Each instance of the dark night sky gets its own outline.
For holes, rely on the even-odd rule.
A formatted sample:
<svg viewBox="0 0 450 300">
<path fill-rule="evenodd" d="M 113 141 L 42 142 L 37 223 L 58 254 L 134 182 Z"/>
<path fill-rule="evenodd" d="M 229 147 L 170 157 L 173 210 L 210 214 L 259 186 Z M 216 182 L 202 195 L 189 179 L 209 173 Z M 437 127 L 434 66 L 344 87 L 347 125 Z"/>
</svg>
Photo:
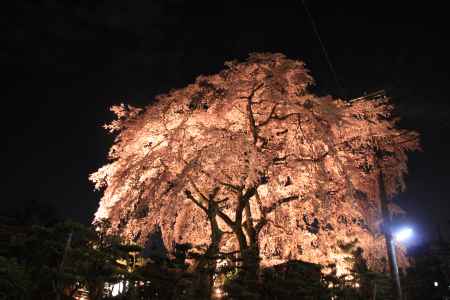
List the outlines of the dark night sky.
<svg viewBox="0 0 450 300">
<path fill-rule="evenodd" d="M 305 60 L 317 82 L 317 88 L 322 93 L 339 94 L 301 1 L 204 1 L 150 1 L 97 1 L 17 0 L 1 13 L 2 28 L 0 58 L 6 93 L 2 98 L 1 126 L 6 144 L 2 148 L 2 166 L 4 177 L 2 181 L 2 212 L 25 207 L 33 200 L 52 204 L 61 216 L 84 222 L 91 220 L 100 196 L 87 180 L 88 175 L 103 164 L 112 140 L 100 126 L 112 118 L 107 107 L 122 101 L 141 106 L 148 104 L 155 95 L 191 83 L 197 75 L 215 73 L 222 69 L 224 60 L 244 59 L 249 52 L 281 52 L 291 58 Z M 407 179 L 408 190 L 395 199 L 407 210 L 421 237 L 427 239 L 436 232 L 436 224 L 441 223 L 449 233 L 450 206 L 448 194 L 450 162 L 449 122 L 449 33 L 447 29 L 448 14 L 444 2 L 404 2 L 395 8 L 390 1 L 307 1 L 340 80 L 345 99 L 384 88 L 393 99 L 403 120 L 402 126 L 421 131 L 424 152 L 411 155 L 410 174 Z"/>
</svg>

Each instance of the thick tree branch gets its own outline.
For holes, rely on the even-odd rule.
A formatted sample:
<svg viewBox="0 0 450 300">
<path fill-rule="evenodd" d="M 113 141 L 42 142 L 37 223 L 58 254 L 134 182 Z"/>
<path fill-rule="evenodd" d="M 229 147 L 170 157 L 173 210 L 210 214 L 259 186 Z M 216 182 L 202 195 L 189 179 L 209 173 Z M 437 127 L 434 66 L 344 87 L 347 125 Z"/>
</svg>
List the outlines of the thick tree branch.
<svg viewBox="0 0 450 300">
<path fill-rule="evenodd" d="M 239 186 L 228 183 L 218 180 L 217 181 L 218 183 L 232 190 L 237 193 L 240 193 L 243 189 L 243 187 L 241 186 Z"/>
<path fill-rule="evenodd" d="M 245 207 L 246 220 L 244 223 L 244 227 L 246 230 L 247 234 L 249 238 L 250 246 L 256 246 L 258 242 L 257 233 L 255 229 L 253 220 L 251 212 L 250 201 L 247 201 L 247 203 Z"/>
<path fill-rule="evenodd" d="M 269 123 L 270 119 L 271 120 L 275 113 L 276 107 L 277 109 L 278 104 L 274 104 L 270 112 L 268 117 L 264 121 L 257 125 L 257 127 L 260 127 L 265 125 Z"/>
<path fill-rule="evenodd" d="M 223 181 L 215 177 L 214 175 L 202 170 L 199 171 L 211 178 L 218 183 L 223 186 L 228 188 L 237 193 L 239 193 L 245 188 L 242 186 L 240 186 Z M 226 175 L 225 177 L 227 177 Z"/>
<path fill-rule="evenodd" d="M 296 195 L 283 198 L 274 203 L 270 206 L 268 207 L 264 207 L 258 193 L 256 193 L 256 197 L 259 209 L 260 209 L 261 217 L 255 226 L 255 232 L 257 236 L 261 230 L 266 224 L 270 222 L 271 221 L 267 219 L 267 214 L 271 213 L 272 212 L 280 206 L 285 203 L 300 199 L 299 195 Z"/>
<path fill-rule="evenodd" d="M 269 207 L 265 207 L 264 210 L 265 214 L 266 214 L 270 213 L 283 204 L 286 203 L 299 199 L 299 195 L 295 195 L 291 196 L 279 199 L 278 201 L 274 203 L 270 206 Z"/>
<path fill-rule="evenodd" d="M 250 131 L 252 134 L 253 140 L 253 144 L 257 145 L 256 144 L 258 140 L 258 133 L 256 123 L 254 116 L 252 105 L 253 98 L 255 94 L 258 90 L 264 86 L 264 83 L 262 82 L 252 89 L 252 90 L 249 96 L 245 97 L 246 100 L 247 98 L 247 116 L 249 123 Z"/>
<path fill-rule="evenodd" d="M 217 214 L 228 226 L 232 227 L 234 226 L 234 222 L 221 210 L 217 206 Z M 210 202 L 214 202 L 215 201 L 211 200 L 208 198 L 202 193 L 200 191 L 196 185 L 190 177 L 189 179 L 191 184 L 194 188 L 197 194 L 198 193 L 199 194 L 203 201 L 207 203 L 209 205 Z M 205 207 L 205 211 L 208 215 L 208 209 L 209 208 Z"/>
<path fill-rule="evenodd" d="M 253 186 L 249 188 L 248 188 L 245 193 L 240 196 L 238 200 L 238 207 L 237 205 L 235 216 L 236 214 L 236 218 L 235 220 L 236 226 L 240 226 L 242 223 L 242 219 L 243 211 L 247 203 L 252 196 L 255 195 L 257 187 Z"/>
<path fill-rule="evenodd" d="M 326 158 L 329 153 L 329 151 L 325 151 L 325 152 L 321 154 L 316 157 L 300 157 L 296 155 L 292 154 L 289 154 L 285 156 L 281 157 L 276 157 L 273 159 L 273 163 L 276 164 L 282 164 L 286 163 L 286 162 L 289 157 L 293 157 L 293 160 L 297 162 L 318 162 L 322 161 Z"/>
<path fill-rule="evenodd" d="M 208 214 L 208 208 L 202 205 L 200 201 L 194 198 L 190 190 L 185 189 L 187 190 L 183 191 L 185 192 L 186 197 L 190 200 L 200 208 L 207 214 Z"/>
<path fill-rule="evenodd" d="M 199 189 L 190 176 L 188 178 L 190 183 L 194 189 L 196 193 L 200 196 L 203 201 L 207 203 L 209 202 L 209 200 Z"/>
<path fill-rule="evenodd" d="M 267 119 L 260 124 L 259 123 L 258 127 L 262 127 L 268 125 L 272 120 L 275 121 L 281 121 L 293 116 L 299 116 L 299 117 L 303 114 L 295 112 L 297 113 L 291 113 L 284 115 L 282 115 L 280 116 L 274 113 Z"/>
</svg>

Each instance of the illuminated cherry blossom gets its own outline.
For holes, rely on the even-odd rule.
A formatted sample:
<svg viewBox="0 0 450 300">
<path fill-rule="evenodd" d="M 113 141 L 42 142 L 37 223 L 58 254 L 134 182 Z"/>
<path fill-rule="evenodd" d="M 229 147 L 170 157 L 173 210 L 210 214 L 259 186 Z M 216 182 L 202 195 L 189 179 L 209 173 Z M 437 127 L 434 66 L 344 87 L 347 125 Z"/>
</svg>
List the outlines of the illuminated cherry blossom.
<svg viewBox="0 0 450 300">
<path fill-rule="evenodd" d="M 387 98 L 368 99 L 364 98 L 351 102 L 312 94 L 309 90 L 313 80 L 303 62 L 287 59 L 283 54 L 251 54 L 246 62 L 226 62 L 227 68 L 218 74 L 198 77 L 192 85 L 156 97 L 153 103 L 141 110 L 127 105 L 114 106 L 111 110 L 119 117 L 104 128 L 118 134 L 109 154 L 110 162 L 89 177 L 98 189 L 105 189 L 95 219 L 109 218 L 113 229 L 127 240 L 147 245 L 153 232 L 160 229 L 165 247 L 172 251 L 174 243 L 191 243 L 198 252 L 221 257 L 226 260 L 230 253 L 238 253 L 244 266 L 255 269 L 296 259 L 325 265 L 335 263 L 339 273 L 346 273 L 345 253 L 339 245 L 356 241 L 373 269 L 383 269 L 384 241 L 380 238 L 379 169 L 383 170 L 387 194 L 393 196 L 404 188 L 404 176 L 407 171 L 407 151 L 418 149 L 418 134 L 397 128 L 397 120 L 391 116 L 393 108 Z M 191 268 L 216 267 L 215 262 L 196 261 Z M 377 162 L 375 154 L 381 152 L 384 158 Z"/>
</svg>

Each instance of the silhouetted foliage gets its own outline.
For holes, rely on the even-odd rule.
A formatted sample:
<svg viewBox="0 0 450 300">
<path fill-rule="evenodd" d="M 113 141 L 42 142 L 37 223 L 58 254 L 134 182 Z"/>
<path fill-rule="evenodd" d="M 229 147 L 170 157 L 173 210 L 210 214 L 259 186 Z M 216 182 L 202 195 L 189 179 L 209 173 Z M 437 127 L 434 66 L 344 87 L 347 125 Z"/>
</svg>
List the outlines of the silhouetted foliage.
<svg viewBox="0 0 450 300">
<path fill-rule="evenodd" d="M 417 249 L 413 257 L 414 263 L 407 271 L 403 278 L 404 282 L 405 293 L 410 300 L 428 299 L 432 300 L 443 299 L 446 297 L 450 297 L 450 244 L 443 240 L 435 242 L 431 242 Z"/>
</svg>

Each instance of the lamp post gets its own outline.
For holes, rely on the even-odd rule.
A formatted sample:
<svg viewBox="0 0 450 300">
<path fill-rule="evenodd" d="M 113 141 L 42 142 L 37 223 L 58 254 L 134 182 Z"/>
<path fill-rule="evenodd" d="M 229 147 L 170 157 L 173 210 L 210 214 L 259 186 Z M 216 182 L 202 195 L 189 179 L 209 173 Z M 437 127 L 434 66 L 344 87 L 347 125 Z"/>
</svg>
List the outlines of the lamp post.
<svg viewBox="0 0 450 300">
<path fill-rule="evenodd" d="M 396 250 L 395 246 L 395 242 L 402 242 L 407 240 L 412 237 L 413 233 L 413 228 L 405 227 L 395 232 L 393 232 L 391 215 L 388 208 L 388 203 L 383 177 L 383 173 L 380 168 L 379 186 L 380 184 L 380 196 L 381 208 L 383 219 L 383 233 L 384 233 L 390 269 L 391 277 L 394 283 L 397 299 L 398 300 L 403 300 L 403 296 L 397 260 Z"/>
<path fill-rule="evenodd" d="M 380 197 L 380 205 L 383 221 L 382 227 L 384 233 L 389 264 L 390 268 L 391 278 L 394 283 L 396 295 L 396 300 L 402 300 L 403 298 L 401 285 L 398 267 L 394 241 L 392 232 L 391 223 L 391 215 L 388 206 L 388 199 L 385 184 L 383 170 L 381 166 L 380 162 L 383 158 L 381 151 L 377 151 L 376 156 L 376 162 L 379 172 L 378 180 Z"/>
<path fill-rule="evenodd" d="M 403 242 L 406 241 L 412 237 L 413 233 L 413 229 L 408 227 L 405 227 L 395 232 L 394 237 L 395 241 L 399 242 Z"/>
<path fill-rule="evenodd" d="M 395 244 L 395 240 L 393 237 L 390 226 L 388 225 L 385 229 L 385 238 L 387 250 L 389 265 L 390 263 L 390 268 L 392 280 L 394 281 L 395 288 L 398 300 L 402 300 L 403 299 L 401 283 L 399 273 L 396 253 Z"/>
</svg>

